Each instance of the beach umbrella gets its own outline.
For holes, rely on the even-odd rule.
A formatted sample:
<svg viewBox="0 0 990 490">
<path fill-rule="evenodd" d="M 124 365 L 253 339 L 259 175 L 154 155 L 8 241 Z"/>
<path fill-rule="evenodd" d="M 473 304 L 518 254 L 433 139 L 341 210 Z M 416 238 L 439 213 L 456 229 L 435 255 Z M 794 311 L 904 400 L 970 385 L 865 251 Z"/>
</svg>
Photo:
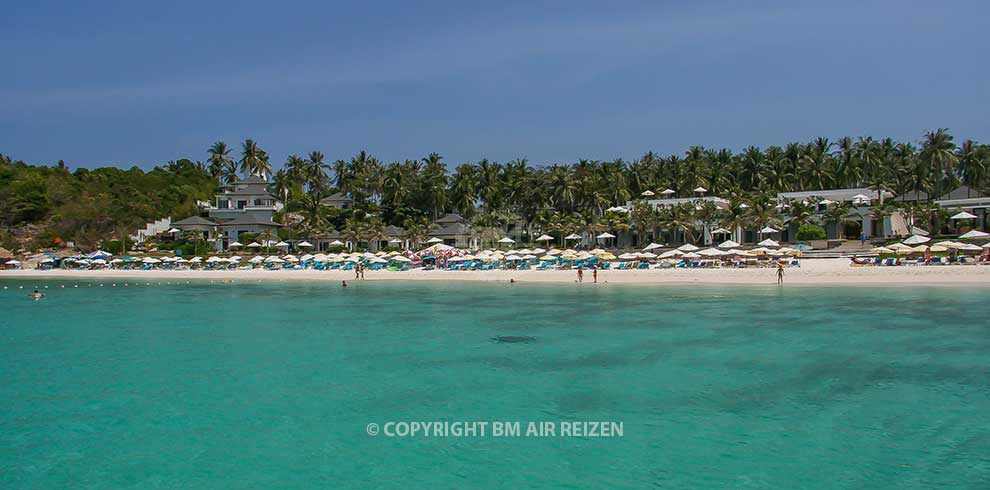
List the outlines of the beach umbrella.
<svg viewBox="0 0 990 490">
<path fill-rule="evenodd" d="M 990 236 L 990 233 L 983 232 L 979 230 L 974 229 L 967 232 L 959 236 L 959 238 L 964 239 L 982 238 Z"/>
<path fill-rule="evenodd" d="M 654 242 L 652 242 L 642 249 L 645 251 L 648 251 L 660 248 L 664 247 L 663 246 L 662 244 L 658 244 Z"/>
<path fill-rule="evenodd" d="M 246 246 L 249 248 L 261 248 L 262 246 L 260 243 L 256 242 L 252 242 Z"/>
<path fill-rule="evenodd" d="M 901 250 L 910 250 L 911 248 L 910 246 L 900 243 L 895 243 L 885 247 L 896 251 Z"/>
<path fill-rule="evenodd" d="M 886 247 L 880 246 L 882 247 L 876 247 L 872 249 L 871 250 L 872 253 L 880 254 L 884 254 L 895 253 L 895 250 Z"/>
<path fill-rule="evenodd" d="M 288 247 L 289 245 L 288 243 L 283 241 L 279 241 L 273 246 L 278 247 Z"/>
<path fill-rule="evenodd" d="M 604 232 L 596 236 L 597 239 L 609 239 L 616 238 L 616 236 L 612 234 L 607 232 Z"/>
<path fill-rule="evenodd" d="M 933 246 L 944 246 L 948 248 L 959 248 L 962 244 L 962 243 L 950 241 L 941 241 L 933 244 Z"/>
<path fill-rule="evenodd" d="M 390 260 L 398 262 L 411 262 L 411 259 L 401 255 L 397 255 L 390 258 Z"/>
<path fill-rule="evenodd" d="M 691 244 L 685 244 L 681 246 L 676 249 L 679 250 L 683 252 L 694 252 L 700 249 L 696 246 Z"/>
<path fill-rule="evenodd" d="M 301 259 L 299 260 L 305 261 L 312 260 L 315 256 L 311 254 L 305 254 L 299 258 Z"/>
<path fill-rule="evenodd" d="M 295 256 L 291 254 L 290 254 L 282 257 L 283 260 L 290 261 L 298 261 L 299 259 Z"/>
<path fill-rule="evenodd" d="M 545 234 L 543 234 L 534 241 L 540 242 L 549 241 L 553 240 L 553 237 Z"/>
<path fill-rule="evenodd" d="M 951 219 L 957 220 L 962 219 L 973 219 L 977 218 L 977 216 L 967 212 L 964 211 L 951 216 Z"/>
<path fill-rule="evenodd" d="M 725 255 L 725 252 L 722 251 L 715 248 L 709 248 L 696 252 L 700 255 L 705 256 L 718 256 Z"/>
<path fill-rule="evenodd" d="M 607 252 L 599 254 L 596 257 L 601 260 L 616 260 L 617 257 L 614 254 Z M 640 254 L 640 256 L 647 255 L 645 254 Z M 652 255 L 655 257 L 653 253 L 648 255 Z"/>
<path fill-rule="evenodd" d="M 393 244 L 400 244 L 404 242 L 400 239 L 394 238 L 388 241 L 388 243 Z"/>
<path fill-rule="evenodd" d="M 907 245 L 916 245 L 928 242 L 930 239 L 929 237 L 918 235 L 913 235 L 902 242 Z"/>
<path fill-rule="evenodd" d="M 109 262 L 111 264 L 116 264 L 125 262 L 124 260 L 117 258 L 119 259 L 114 259 Z M 43 264 L 46 261 L 42 261 Z"/>
<path fill-rule="evenodd" d="M 657 257 L 657 255 L 651 252 L 643 252 L 638 254 L 641 259 L 652 259 Z M 612 254 L 607 254 L 610 255 Z"/>
<path fill-rule="evenodd" d="M 524 248 L 517 251 L 517 253 L 521 255 L 529 255 L 533 253 L 534 252 L 528 249 Z"/>
<path fill-rule="evenodd" d="M 581 236 L 576 234 L 570 234 L 563 239 L 568 240 L 577 240 L 581 239 Z"/>
<path fill-rule="evenodd" d="M 523 258 L 517 255 L 513 254 L 505 257 L 505 260 L 516 261 L 516 260 L 520 260 Z"/>
<path fill-rule="evenodd" d="M 655 193 L 649 190 L 646 190 L 641 193 L 641 196 L 646 197 L 651 197 L 655 195 Z"/>
<path fill-rule="evenodd" d="M 285 261 L 284 260 L 278 257 L 273 255 L 268 257 L 263 261 L 266 263 L 282 263 Z"/>
<path fill-rule="evenodd" d="M 538 254 L 536 255 L 542 254 L 546 252 L 546 250 L 541 248 L 534 248 L 532 251 L 533 254 Z"/>
<path fill-rule="evenodd" d="M 764 240 L 759 242 L 756 244 L 765 247 L 779 247 L 780 245 L 779 243 L 771 239 L 766 239 Z"/>
<path fill-rule="evenodd" d="M 734 241 L 730 240 L 726 240 L 718 245 L 718 248 L 733 248 L 738 247 L 741 245 L 740 244 Z"/>
<path fill-rule="evenodd" d="M 334 246 L 342 246 L 345 244 L 339 240 L 333 240 L 333 241 L 329 243 L 329 245 Z"/>
<path fill-rule="evenodd" d="M 313 246 L 312 244 L 307 241 L 302 241 L 297 244 L 298 247 L 308 248 L 312 248 Z"/>
<path fill-rule="evenodd" d="M 500 239 L 499 238 L 498 243 L 503 244 L 511 244 L 515 241 L 508 237 L 504 237 Z"/>
<path fill-rule="evenodd" d="M 661 191 L 661 194 L 665 196 L 669 196 L 676 193 L 675 191 L 669 188 L 668 188 L 663 191 Z"/>
<path fill-rule="evenodd" d="M 552 255 L 545 255 L 540 257 L 540 260 L 551 261 L 556 259 L 556 257 Z"/>
<path fill-rule="evenodd" d="M 777 233 L 780 231 L 770 226 L 766 226 L 760 230 L 760 233 Z"/>
<path fill-rule="evenodd" d="M 764 247 L 760 247 L 752 249 L 749 252 L 756 254 L 766 254 L 772 251 L 771 249 Z"/>
<path fill-rule="evenodd" d="M 547 255 L 551 255 L 551 256 L 555 255 L 559 255 L 563 252 L 561 250 L 554 248 L 547 251 Z"/>
<path fill-rule="evenodd" d="M 693 191 L 697 193 L 706 193 L 707 191 L 708 190 L 703 187 L 699 187 L 695 188 Z"/>
<path fill-rule="evenodd" d="M 161 263 L 161 261 L 150 257 L 147 257 L 142 260 L 143 263 L 148 264 L 154 264 Z M 95 264 L 98 261 L 94 261 Z"/>
<path fill-rule="evenodd" d="M 685 253 L 679 250 L 670 250 L 659 255 L 660 258 L 670 258 L 678 256 L 684 255 Z"/>
<path fill-rule="evenodd" d="M 695 258 L 699 258 L 702 256 L 698 254 L 693 252 L 689 252 L 685 254 L 681 257 L 691 259 Z"/>
<path fill-rule="evenodd" d="M 975 251 L 981 251 L 982 247 L 979 246 L 974 244 L 961 244 L 961 245 L 958 250 Z"/>
<path fill-rule="evenodd" d="M 191 259 L 190 258 L 190 262 L 197 263 L 201 262 L 203 259 L 202 257 L 196 256 Z"/>
<path fill-rule="evenodd" d="M 639 258 L 639 254 L 637 253 L 623 253 L 618 256 L 618 259 L 625 260 L 631 260 Z"/>
<path fill-rule="evenodd" d="M 188 263 L 189 261 L 182 258 L 180 258 L 176 260 L 176 263 Z"/>
<path fill-rule="evenodd" d="M 435 237 L 433 237 L 426 241 L 427 244 L 431 244 L 442 243 L 443 241 L 442 239 Z"/>
<path fill-rule="evenodd" d="M 244 246 L 239 242 L 236 241 L 229 244 L 229 248 L 238 248 Z"/>
<path fill-rule="evenodd" d="M 167 229 L 167 233 L 179 233 L 182 231 L 179 229 L 174 227 L 168 230 Z"/>
</svg>

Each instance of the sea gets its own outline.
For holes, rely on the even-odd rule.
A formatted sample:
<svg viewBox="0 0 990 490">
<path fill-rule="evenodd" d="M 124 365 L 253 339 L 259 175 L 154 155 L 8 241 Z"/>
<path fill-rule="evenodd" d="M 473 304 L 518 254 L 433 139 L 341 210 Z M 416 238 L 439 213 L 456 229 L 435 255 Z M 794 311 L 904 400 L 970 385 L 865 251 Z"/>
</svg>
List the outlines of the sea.
<svg viewBox="0 0 990 490">
<path fill-rule="evenodd" d="M 505 488 L 548 489 L 990 489 L 990 304 L 987 290 L 956 287 L 675 286 L 351 281 L 346 289 L 336 282 L 114 280 L 0 280 L 0 489 Z M 36 301 L 27 296 L 35 287 L 47 296 Z"/>
</svg>

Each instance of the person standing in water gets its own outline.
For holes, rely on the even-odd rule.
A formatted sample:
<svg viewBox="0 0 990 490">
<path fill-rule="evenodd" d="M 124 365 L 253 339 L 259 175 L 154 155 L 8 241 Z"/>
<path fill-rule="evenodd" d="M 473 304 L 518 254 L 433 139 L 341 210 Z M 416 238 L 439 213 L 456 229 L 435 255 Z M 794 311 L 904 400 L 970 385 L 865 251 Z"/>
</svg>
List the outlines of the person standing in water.
<svg viewBox="0 0 990 490">
<path fill-rule="evenodd" d="M 582 268 L 578 268 L 577 273 L 578 278 L 578 282 L 581 283 L 583 282 L 583 270 Z"/>
<path fill-rule="evenodd" d="M 30 295 L 31 299 L 37 300 L 45 297 L 45 294 L 40 292 L 37 288 Z"/>
<path fill-rule="evenodd" d="M 777 267 L 777 280 L 778 284 L 782 284 L 783 282 L 783 276 L 784 272 L 783 265 L 782 263 L 778 262 Z"/>
<path fill-rule="evenodd" d="M 597 283 L 598 281 L 598 270 L 597 266 L 592 267 L 593 283 Z"/>
</svg>

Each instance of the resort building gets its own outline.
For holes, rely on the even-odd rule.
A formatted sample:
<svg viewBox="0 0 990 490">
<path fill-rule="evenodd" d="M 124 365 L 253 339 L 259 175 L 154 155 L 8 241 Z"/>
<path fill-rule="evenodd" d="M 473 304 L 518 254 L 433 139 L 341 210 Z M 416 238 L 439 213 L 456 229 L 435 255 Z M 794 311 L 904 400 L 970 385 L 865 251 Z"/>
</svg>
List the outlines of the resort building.
<svg viewBox="0 0 990 490">
<path fill-rule="evenodd" d="M 195 216 L 174 222 L 172 226 L 183 231 L 202 231 L 207 233 L 208 239 L 214 242 L 218 249 L 227 249 L 230 243 L 239 241 L 239 235 L 246 233 L 275 235 L 275 231 L 284 225 L 272 221 L 273 214 L 282 209 L 282 205 L 268 191 L 269 182 L 264 178 L 252 175 L 223 186 L 220 193 L 215 196 L 214 202 L 205 206 L 208 217 Z"/>
<path fill-rule="evenodd" d="M 339 209 L 349 209 L 353 207 L 353 200 L 345 194 L 341 192 L 336 193 L 322 199 L 320 203 L 324 206 Z"/>
<path fill-rule="evenodd" d="M 777 200 L 781 203 L 783 214 L 787 212 L 785 205 L 789 202 L 799 201 L 816 204 L 817 213 L 825 228 L 827 236 L 835 238 L 859 238 L 863 233 L 868 237 L 886 237 L 897 235 L 909 234 L 908 227 L 902 216 L 896 213 L 891 216 L 877 217 L 872 214 L 871 206 L 875 203 L 892 200 L 895 196 L 887 191 L 880 192 L 869 188 L 850 188 L 778 193 Z M 823 217 L 828 210 L 828 206 L 835 203 L 850 203 L 853 207 L 851 213 L 845 217 L 844 223 L 825 223 Z M 780 240 L 790 241 L 797 234 L 798 225 L 790 224 L 780 232 Z"/>
<path fill-rule="evenodd" d="M 475 236 L 474 231 L 465 218 L 455 213 L 450 213 L 439 218 L 432 223 L 430 236 L 441 239 L 445 245 L 463 248 L 480 248 L 480 238 Z"/>
<path fill-rule="evenodd" d="M 978 191 L 967 186 L 960 186 L 960 187 L 945 195 L 936 200 L 935 203 L 944 208 L 954 211 L 965 212 L 975 216 L 969 223 L 973 225 L 972 227 L 983 231 L 987 231 L 990 224 L 990 217 L 988 217 L 990 206 L 990 197 Z"/>
</svg>

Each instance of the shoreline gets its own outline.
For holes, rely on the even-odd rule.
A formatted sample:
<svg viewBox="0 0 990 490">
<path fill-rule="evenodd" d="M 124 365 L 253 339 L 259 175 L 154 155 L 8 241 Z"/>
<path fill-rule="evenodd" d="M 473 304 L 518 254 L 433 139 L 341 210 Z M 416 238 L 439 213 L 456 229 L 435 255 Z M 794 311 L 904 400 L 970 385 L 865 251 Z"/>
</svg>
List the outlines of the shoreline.
<svg viewBox="0 0 990 490">
<path fill-rule="evenodd" d="M 802 261 L 801 267 L 784 269 L 784 285 L 819 286 L 933 286 L 990 287 L 990 266 L 977 265 L 850 267 L 848 259 L 815 259 Z M 79 280 L 104 279 L 225 280 L 317 282 L 354 281 L 353 271 L 283 270 L 226 270 L 218 271 L 196 270 L 0 270 L 0 279 L 64 279 Z M 599 270 L 599 283 L 652 286 L 669 285 L 676 286 L 709 285 L 762 286 L 776 285 L 776 270 L 771 268 L 725 269 L 691 269 Z M 500 270 L 480 271 L 412 270 L 399 272 L 385 271 L 366 271 L 366 282 L 422 282 L 445 281 L 507 283 L 513 278 L 517 283 L 540 284 L 574 284 L 578 278 L 575 270 Z M 585 271 L 584 283 L 592 283 L 591 271 Z"/>
</svg>

